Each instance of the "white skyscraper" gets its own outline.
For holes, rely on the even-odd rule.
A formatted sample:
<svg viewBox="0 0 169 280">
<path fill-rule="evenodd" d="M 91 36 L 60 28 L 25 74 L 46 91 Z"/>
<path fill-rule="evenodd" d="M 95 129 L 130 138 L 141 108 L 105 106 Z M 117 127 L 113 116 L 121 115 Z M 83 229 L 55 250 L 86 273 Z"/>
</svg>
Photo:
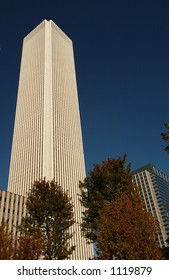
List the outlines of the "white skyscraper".
<svg viewBox="0 0 169 280">
<path fill-rule="evenodd" d="M 8 187 L 8 191 L 25 196 L 34 181 L 44 177 L 48 180 L 55 179 L 65 190 L 69 190 L 69 193 L 73 200 L 76 223 L 74 229 L 75 233 L 74 242 L 76 249 L 73 255 L 73 259 L 87 259 L 93 255 L 91 246 L 86 244 L 86 240 L 81 235 L 79 222 L 81 222 L 81 205 L 78 198 L 79 188 L 78 186 L 79 180 L 83 180 L 85 176 L 85 168 L 80 119 L 76 80 L 72 42 L 52 21 L 45 20 L 24 38 L 20 74 L 16 112 L 12 148 Z"/>
</svg>

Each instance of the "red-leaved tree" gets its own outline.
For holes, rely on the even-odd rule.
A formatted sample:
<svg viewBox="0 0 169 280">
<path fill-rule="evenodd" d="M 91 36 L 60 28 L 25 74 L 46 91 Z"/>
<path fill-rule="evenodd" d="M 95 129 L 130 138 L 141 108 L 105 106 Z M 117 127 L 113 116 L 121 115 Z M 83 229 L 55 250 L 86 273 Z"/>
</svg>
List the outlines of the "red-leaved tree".
<svg viewBox="0 0 169 280">
<path fill-rule="evenodd" d="M 162 259 L 162 255 L 156 243 L 159 226 L 158 222 L 154 220 L 153 216 L 144 209 L 137 193 L 128 194 L 122 193 L 120 198 L 116 199 L 117 200 L 112 199 L 112 203 L 105 205 L 103 210 L 100 216 L 100 227 L 99 231 L 97 235 L 97 251 L 99 259 L 110 260 L 115 258 L 121 260 L 155 260 Z"/>
</svg>

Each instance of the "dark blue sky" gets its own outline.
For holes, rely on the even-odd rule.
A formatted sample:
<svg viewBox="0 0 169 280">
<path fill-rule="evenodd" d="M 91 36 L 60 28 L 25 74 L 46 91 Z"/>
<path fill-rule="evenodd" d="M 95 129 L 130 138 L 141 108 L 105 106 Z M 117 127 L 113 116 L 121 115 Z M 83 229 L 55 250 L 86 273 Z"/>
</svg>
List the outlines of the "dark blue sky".
<svg viewBox="0 0 169 280">
<path fill-rule="evenodd" d="M 6 188 L 7 184 L 15 111 L 20 64 L 23 38 L 44 19 L 51 19 L 73 40 L 81 117 L 86 166 L 87 173 L 91 170 L 94 164 L 111 157 L 117 157 L 127 153 L 127 162 L 131 162 L 133 170 L 150 162 L 169 175 L 169 154 L 163 151 L 165 144 L 162 140 L 160 134 L 165 130 L 163 124 L 169 121 L 169 1 L 119 1 L 79 0 L 41 1 L 15 1 L 1 0 L 0 7 L 0 94 L 1 98 L 0 121 L 0 188 Z"/>
</svg>

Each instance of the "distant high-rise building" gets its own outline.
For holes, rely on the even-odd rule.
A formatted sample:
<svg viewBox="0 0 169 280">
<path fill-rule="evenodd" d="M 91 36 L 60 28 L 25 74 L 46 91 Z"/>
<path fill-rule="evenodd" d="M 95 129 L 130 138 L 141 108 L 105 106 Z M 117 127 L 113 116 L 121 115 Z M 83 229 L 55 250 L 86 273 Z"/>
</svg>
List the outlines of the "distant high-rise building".
<svg viewBox="0 0 169 280">
<path fill-rule="evenodd" d="M 167 246 L 166 239 L 169 238 L 169 176 L 165 175 L 163 172 L 156 168 L 151 164 L 149 164 L 133 172 L 133 182 L 138 186 L 142 200 L 147 210 L 151 212 L 154 217 L 159 221 L 161 229 L 161 232 L 158 237 L 159 246 L 162 247 Z"/>
<path fill-rule="evenodd" d="M 13 138 L 10 167 L 8 186 L 8 191 L 12 192 L 19 195 L 26 196 L 34 181 L 44 177 L 48 180 L 54 179 L 62 186 L 64 190 L 68 190 L 73 200 L 76 224 L 73 229 L 75 233 L 73 242 L 76 247 L 72 259 L 87 259 L 93 255 L 93 251 L 91 246 L 86 244 L 86 240 L 81 235 L 81 231 L 80 227 L 82 208 L 78 198 L 79 188 L 79 180 L 85 179 L 85 168 L 81 129 L 77 89 L 72 42 L 52 21 L 45 20 L 24 38 L 20 74 L 16 112 Z"/>
</svg>

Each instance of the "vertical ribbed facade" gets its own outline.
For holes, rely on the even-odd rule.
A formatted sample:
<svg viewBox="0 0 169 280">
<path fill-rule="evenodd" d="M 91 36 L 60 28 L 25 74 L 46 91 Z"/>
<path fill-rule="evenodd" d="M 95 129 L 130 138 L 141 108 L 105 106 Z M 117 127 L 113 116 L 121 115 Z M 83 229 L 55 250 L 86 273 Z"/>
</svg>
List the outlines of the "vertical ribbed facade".
<svg viewBox="0 0 169 280">
<path fill-rule="evenodd" d="M 26 214 L 26 197 L 25 197 L 12 193 L 2 190 L 0 190 L 0 225 L 4 222 L 8 224 L 8 230 L 13 233 L 14 236 L 17 235 L 17 225 L 18 227 L 21 223 L 22 217 L 24 217 Z"/>
<path fill-rule="evenodd" d="M 161 231 L 158 236 L 158 241 L 159 247 L 163 247 L 167 245 L 166 241 L 169 236 L 169 177 L 162 172 L 151 164 L 149 164 L 133 172 L 133 180 L 134 184 L 138 186 L 141 197 L 142 200 L 147 210 L 151 212 L 154 217 L 158 220 L 160 225 Z"/>
<path fill-rule="evenodd" d="M 44 112 L 45 70 L 45 22 L 43 22 L 31 33 L 24 39 L 19 83 L 17 103 L 12 148 L 10 167 L 8 186 L 8 190 L 17 194 L 25 196 L 28 192 L 33 182 L 38 179 L 43 177 L 43 162 L 44 158 L 43 153 L 44 140 L 43 142 L 44 132 Z"/>
<path fill-rule="evenodd" d="M 83 180 L 85 176 L 85 168 L 80 119 L 77 90 L 72 41 L 51 21 L 45 20 L 29 34 L 24 38 L 20 75 L 16 113 L 15 120 L 10 169 L 9 175 L 8 190 L 20 195 L 26 195 L 31 186 L 34 181 L 44 177 L 48 180 L 55 179 L 64 189 L 68 191 L 73 200 L 76 223 L 73 230 L 75 234 L 73 242 L 77 247 L 73 255 L 73 259 L 87 259 L 93 255 L 91 246 L 86 244 L 86 240 L 81 235 L 80 226 L 82 209 L 77 195 L 79 192 L 79 180 Z"/>
</svg>

